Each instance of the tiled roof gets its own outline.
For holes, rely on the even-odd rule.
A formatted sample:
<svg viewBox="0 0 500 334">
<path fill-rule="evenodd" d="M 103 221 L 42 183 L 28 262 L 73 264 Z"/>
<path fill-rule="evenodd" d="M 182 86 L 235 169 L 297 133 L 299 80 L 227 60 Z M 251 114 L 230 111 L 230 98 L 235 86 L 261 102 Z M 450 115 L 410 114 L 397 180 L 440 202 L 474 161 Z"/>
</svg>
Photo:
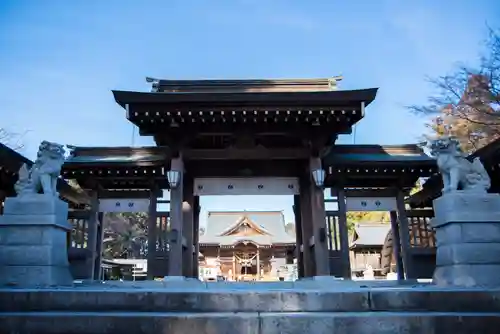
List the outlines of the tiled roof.
<svg viewBox="0 0 500 334">
<path fill-rule="evenodd" d="M 254 242 L 260 245 L 283 244 L 295 243 L 295 238 L 286 232 L 284 216 L 281 211 L 269 211 L 265 212 L 257 211 L 240 211 L 236 212 L 226 211 L 221 212 L 209 212 L 208 214 L 205 233 L 200 236 L 199 240 L 200 244 L 210 244 L 231 245 L 241 240 Z M 224 233 L 234 227 L 246 217 L 266 234 L 264 235 L 238 236 L 224 235 Z"/>
<path fill-rule="evenodd" d="M 433 158 L 425 154 L 423 150 L 417 145 L 411 144 L 407 145 L 335 145 L 331 148 L 330 152 L 323 160 L 323 164 L 329 166 L 362 163 L 376 164 L 399 163 L 430 166 L 434 166 L 436 164 Z"/>
<path fill-rule="evenodd" d="M 390 223 L 360 223 L 355 225 L 355 232 L 353 241 L 351 243 L 350 247 L 353 248 L 361 246 L 382 246 L 384 243 L 387 235 L 391 228 Z"/>
<path fill-rule="evenodd" d="M 128 164 L 132 165 L 149 164 L 164 164 L 168 157 L 166 147 L 154 147 L 74 147 L 72 154 L 65 162 L 64 167 L 71 167 L 75 165 L 87 165 L 91 164 L 100 165 Z"/>
</svg>

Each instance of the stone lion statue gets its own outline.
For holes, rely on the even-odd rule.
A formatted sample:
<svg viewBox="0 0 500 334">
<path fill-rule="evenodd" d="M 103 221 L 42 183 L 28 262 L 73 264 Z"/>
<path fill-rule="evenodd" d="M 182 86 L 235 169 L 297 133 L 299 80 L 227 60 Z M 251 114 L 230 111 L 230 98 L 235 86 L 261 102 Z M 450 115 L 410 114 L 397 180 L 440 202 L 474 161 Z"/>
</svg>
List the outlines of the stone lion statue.
<svg viewBox="0 0 500 334">
<path fill-rule="evenodd" d="M 429 146 L 432 155 L 436 158 L 437 164 L 443 180 L 443 193 L 452 192 L 458 190 L 468 191 L 487 192 L 491 185 L 491 180 L 480 159 L 476 157 L 472 162 L 466 159 L 464 154 L 457 139 L 451 136 L 443 136 L 431 141 Z"/>
<path fill-rule="evenodd" d="M 64 156 L 65 152 L 64 145 L 45 141 L 40 144 L 37 156 L 37 158 L 30 170 L 24 163 L 19 172 L 19 178 L 15 185 L 15 191 L 19 197 L 34 194 L 42 193 L 48 195 L 57 197 L 59 195 L 56 188 L 57 184 L 57 180 L 60 174 L 62 166 L 65 160 Z"/>
</svg>

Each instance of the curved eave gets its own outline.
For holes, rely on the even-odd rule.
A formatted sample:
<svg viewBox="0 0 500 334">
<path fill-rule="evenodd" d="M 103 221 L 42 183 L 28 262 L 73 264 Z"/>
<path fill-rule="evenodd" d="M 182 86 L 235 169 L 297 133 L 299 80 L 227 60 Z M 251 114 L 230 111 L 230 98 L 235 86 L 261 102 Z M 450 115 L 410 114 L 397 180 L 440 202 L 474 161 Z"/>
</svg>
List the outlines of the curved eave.
<svg viewBox="0 0 500 334">
<path fill-rule="evenodd" d="M 65 161 L 63 166 L 63 170 L 69 170 L 91 168 L 116 168 L 139 167 L 158 167 L 165 166 L 170 159 L 168 148 L 162 147 L 79 147 L 74 149 L 72 157 Z"/>
<path fill-rule="evenodd" d="M 325 185 L 332 186 L 339 182 L 354 187 L 366 185 L 372 187 L 383 187 L 394 186 L 395 182 L 403 183 L 405 187 L 412 187 L 415 181 L 421 177 L 428 177 L 437 172 L 437 166 L 435 160 L 425 154 L 417 145 L 384 146 L 376 145 L 339 145 L 333 147 L 329 154 L 322 159 L 323 167 L 326 171 Z"/>
<path fill-rule="evenodd" d="M 118 156 L 125 155 L 145 155 L 164 154 L 168 151 L 168 147 L 156 146 L 130 147 L 132 146 L 106 146 L 102 147 L 98 146 L 93 146 L 89 147 L 74 147 L 71 154 L 75 157 L 85 156 L 102 155 Z"/>
<path fill-rule="evenodd" d="M 33 163 L 32 161 L 9 147 L 5 145 L 0 143 L 0 167 L 5 170 L 9 173 L 13 173 L 17 175 L 17 173 L 23 164 L 27 164 L 30 167 Z"/>
<path fill-rule="evenodd" d="M 224 92 L 218 93 L 214 92 L 206 93 L 166 93 L 144 92 L 124 91 L 112 90 L 116 102 L 124 108 L 128 104 L 192 104 L 200 103 L 208 105 L 233 105 L 244 106 L 248 105 L 259 106 L 284 105 L 345 105 L 356 104 L 364 102 L 367 107 L 375 98 L 379 88 L 369 88 L 371 89 L 353 90 L 344 90 L 313 92 L 260 92 L 236 93 Z"/>
<path fill-rule="evenodd" d="M 86 193 L 84 191 L 80 191 L 76 189 L 70 185 L 63 179 L 59 178 L 57 182 L 57 188 L 61 196 L 68 201 L 77 204 L 81 204 L 90 205 L 91 201 L 90 196 Z"/>
<path fill-rule="evenodd" d="M 201 247 L 219 247 L 230 248 L 234 248 L 241 243 L 240 241 L 236 241 L 236 242 L 229 244 L 222 244 L 218 242 L 200 242 L 199 245 Z M 248 243 L 251 243 L 259 247 L 267 247 L 288 246 L 296 246 L 295 242 L 285 243 L 275 243 L 263 244 L 252 241 Z"/>
<path fill-rule="evenodd" d="M 408 144 L 406 145 L 334 145 L 326 156 L 322 160 L 324 167 L 335 166 L 358 165 L 401 165 L 429 167 L 436 166 L 435 160 L 431 157 L 427 156 L 420 147 L 414 144 Z"/>
<path fill-rule="evenodd" d="M 354 167 L 359 166 L 369 166 L 383 168 L 384 166 L 389 167 L 400 167 L 427 168 L 437 168 L 437 165 L 434 159 L 418 158 L 414 159 L 402 157 L 403 158 L 394 157 L 389 159 L 377 159 L 355 160 L 344 160 L 340 159 L 334 162 L 328 161 L 323 161 L 323 167 L 326 168 L 330 167 L 347 166 L 347 167 L 352 166 Z"/>
<path fill-rule="evenodd" d="M 145 167 L 160 167 L 168 165 L 168 161 L 116 161 L 112 162 L 108 161 L 107 162 L 99 161 L 79 161 L 70 161 L 64 163 L 62 167 L 63 171 L 68 170 L 89 169 L 96 168 L 111 169 L 122 168 Z"/>
</svg>

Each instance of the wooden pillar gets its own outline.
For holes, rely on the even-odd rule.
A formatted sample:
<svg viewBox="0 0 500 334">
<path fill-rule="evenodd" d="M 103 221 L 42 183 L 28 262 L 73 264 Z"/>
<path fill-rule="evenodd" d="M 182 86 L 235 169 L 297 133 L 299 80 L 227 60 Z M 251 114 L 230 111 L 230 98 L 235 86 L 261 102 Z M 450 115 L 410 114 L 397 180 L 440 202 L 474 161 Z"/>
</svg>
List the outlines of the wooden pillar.
<svg viewBox="0 0 500 334">
<path fill-rule="evenodd" d="M 183 197 L 184 199 L 182 207 L 183 211 L 183 234 L 186 241 L 185 249 L 183 247 L 183 259 L 184 271 L 183 276 L 189 277 L 193 277 L 194 261 L 193 255 L 194 251 L 194 199 L 193 178 L 189 175 L 184 175 L 183 190 Z"/>
<path fill-rule="evenodd" d="M 311 246 L 310 242 L 313 234 L 311 198 L 310 179 L 307 175 L 301 175 L 299 180 L 300 186 L 300 211 L 301 217 L 302 245 L 303 269 L 304 267 L 303 277 L 311 277 L 315 275 L 315 259 L 311 251 Z"/>
<path fill-rule="evenodd" d="M 102 262 L 103 250 L 104 228 L 104 213 L 102 212 L 98 212 L 98 222 L 97 237 L 96 252 L 96 256 L 94 268 L 94 275 L 93 273 L 94 280 L 102 280 Z"/>
<path fill-rule="evenodd" d="M 199 277 L 199 259 L 198 257 L 200 252 L 199 249 L 199 217 L 200 213 L 199 196 L 194 196 L 193 208 L 194 212 L 193 223 L 193 245 L 194 249 L 193 256 L 193 277 Z"/>
<path fill-rule="evenodd" d="M 152 186 L 150 190 L 149 202 L 148 215 L 148 228 L 147 232 L 148 238 L 147 264 L 147 280 L 154 280 L 153 272 L 153 268 L 155 260 L 156 255 L 158 235 L 157 220 L 157 202 L 156 187 Z"/>
<path fill-rule="evenodd" d="M 298 277 L 300 278 L 304 277 L 304 259 L 302 250 L 302 246 L 304 243 L 302 233 L 302 224 L 300 202 L 300 196 L 295 194 L 294 199 L 294 203 L 293 208 L 295 219 L 296 248 L 297 268 Z"/>
<path fill-rule="evenodd" d="M 0 215 L 4 214 L 3 213 L 4 203 L 7 196 L 6 192 L 2 190 L 0 190 Z"/>
<path fill-rule="evenodd" d="M 405 275 L 403 263 L 400 252 L 401 248 L 401 242 L 399 230 L 398 216 L 396 211 L 390 211 L 391 227 L 392 235 L 393 251 L 390 257 L 394 256 L 396 263 L 397 272 L 398 280 L 404 280 Z M 391 260 L 392 262 L 392 257 Z"/>
<path fill-rule="evenodd" d="M 235 251 L 233 248 L 232 253 L 232 267 L 233 271 L 232 276 L 232 280 L 235 281 L 236 279 L 236 262 Z"/>
<path fill-rule="evenodd" d="M 343 186 L 340 186 L 333 191 L 336 193 L 338 208 L 338 214 L 339 232 L 341 252 L 342 263 L 343 269 L 342 267 L 343 279 L 350 279 L 352 278 L 350 262 L 349 235 L 348 233 L 346 200 L 345 191 Z"/>
<path fill-rule="evenodd" d="M 329 256 L 327 240 L 326 223 L 326 218 L 323 188 L 319 188 L 315 184 L 312 177 L 312 171 L 316 169 L 322 168 L 320 158 L 311 158 L 309 164 L 308 172 L 309 186 L 311 199 L 311 215 L 312 233 L 314 237 L 314 254 L 316 270 L 314 274 L 316 276 L 330 276 L 329 261 Z"/>
<path fill-rule="evenodd" d="M 94 276 L 96 261 L 98 255 L 97 251 L 98 233 L 98 226 L 99 222 L 98 218 L 99 204 L 98 192 L 93 190 L 91 194 L 90 213 L 89 218 L 87 224 L 87 248 L 90 252 L 90 257 L 87 261 L 87 266 L 86 277 L 89 279 L 94 279 Z"/>
<path fill-rule="evenodd" d="M 405 276 L 406 279 L 412 278 L 416 278 L 413 274 L 413 269 L 411 265 L 410 248 L 409 235 L 408 220 L 406 214 L 406 210 L 404 200 L 404 196 L 403 191 L 399 190 L 396 197 L 397 202 L 397 206 L 399 221 L 399 234 L 400 234 L 402 257 Z"/>
<path fill-rule="evenodd" d="M 256 268 L 257 274 L 257 278 L 260 278 L 260 250 L 257 246 L 256 262 Z"/>
<path fill-rule="evenodd" d="M 168 276 L 183 276 L 183 260 L 182 256 L 183 248 L 182 240 L 183 234 L 183 212 L 182 208 L 183 204 L 183 191 L 184 167 L 182 157 L 180 156 L 171 160 L 171 170 L 178 171 L 179 173 L 179 181 L 175 188 L 170 188 L 170 213 L 171 229 L 168 240 L 169 244 L 169 261 Z"/>
</svg>

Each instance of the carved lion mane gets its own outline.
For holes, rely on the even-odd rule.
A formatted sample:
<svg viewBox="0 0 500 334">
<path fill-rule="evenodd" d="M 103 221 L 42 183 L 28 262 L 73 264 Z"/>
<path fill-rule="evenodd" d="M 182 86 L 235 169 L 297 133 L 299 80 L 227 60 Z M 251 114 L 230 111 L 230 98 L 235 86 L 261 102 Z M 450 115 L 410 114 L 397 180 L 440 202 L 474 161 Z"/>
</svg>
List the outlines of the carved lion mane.
<svg viewBox="0 0 500 334">
<path fill-rule="evenodd" d="M 40 145 L 35 162 L 33 168 L 37 169 L 39 174 L 47 174 L 58 177 L 60 174 L 61 168 L 65 160 L 64 155 L 65 151 L 63 145 L 46 141 L 43 141 Z"/>
<path fill-rule="evenodd" d="M 15 185 L 15 189 L 18 196 L 23 196 L 41 193 L 54 196 L 58 196 L 57 189 L 56 191 L 57 180 L 60 174 L 62 166 L 65 160 L 64 153 L 65 153 L 64 146 L 59 144 L 46 141 L 44 141 L 40 144 L 37 156 L 37 158 L 30 170 L 26 165 L 22 166 L 19 172 L 19 178 Z"/>
<path fill-rule="evenodd" d="M 472 163 L 465 157 L 458 141 L 455 137 L 449 136 L 442 136 L 430 142 L 429 147 L 432 155 L 436 157 L 438 167 L 443 179 L 443 193 L 455 191 L 460 189 L 466 191 L 475 191 L 486 192 L 490 186 L 490 179 L 488 174 L 479 158 L 475 158 Z"/>
</svg>

